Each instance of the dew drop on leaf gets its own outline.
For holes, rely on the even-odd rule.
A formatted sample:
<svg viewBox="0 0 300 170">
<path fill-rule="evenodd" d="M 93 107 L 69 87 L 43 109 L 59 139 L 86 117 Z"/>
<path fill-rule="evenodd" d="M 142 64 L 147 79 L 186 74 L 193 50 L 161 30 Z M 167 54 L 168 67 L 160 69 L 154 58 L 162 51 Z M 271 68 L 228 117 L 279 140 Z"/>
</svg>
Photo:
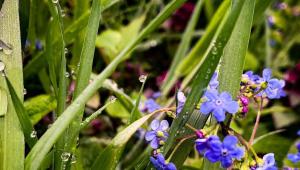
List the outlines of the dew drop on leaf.
<svg viewBox="0 0 300 170">
<path fill-rule="evenodd" d="M 139 77 L 139 81 L 142 83 L 144 83 L 146 81 L 147 77 L 146 75 L 142 75 Z"/>
<path fill-rule="evenodd" d="M 23 92 L 23 94 L 26 95 L 27 93 L 27 91 L 24 87 Z"/>
<path fill-rule="evenodd" d="M 61 154 L 61 158 L 63 162 L 67 162 L 69 159 L 71 155 L 71 154 L 67 152 L 64 152 Z"/>
<path fill-rule="evenodd" d="M 0 62 L 0 72 L 3 72 L 5 68 L 5 64 L 1 61 Z"/>
<path fill-rule="evenodd" d="M 37 136 L 37 132 L 36 131 L 32 131 L 30 135 L 31 138 L 35 138 Z"/>
<path fill-rule="evenodd" d="M 70 76 L 69 72 L 66 72 L 65 75 L 66 78 L 69 78 Z"/>
<path fill-rule="evenodd" d="M 116 101 L 116 97 L 114 96 L 110 96 L 109 98 L 109 102 L 111 102 L 112 103 Z"/>
</svg>

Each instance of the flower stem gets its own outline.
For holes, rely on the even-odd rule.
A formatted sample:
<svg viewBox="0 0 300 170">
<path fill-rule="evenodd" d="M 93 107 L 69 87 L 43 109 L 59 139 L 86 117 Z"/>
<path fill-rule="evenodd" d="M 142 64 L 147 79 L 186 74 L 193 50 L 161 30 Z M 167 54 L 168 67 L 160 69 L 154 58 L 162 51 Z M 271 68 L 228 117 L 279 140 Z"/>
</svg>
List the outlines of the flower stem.
<svg viewBox="0 0 300 170">
<path fill-rule="evenodd" d="M 261 96 L 261 100 L 258 106 L 259 106 L 259 108 L 257 114 L 256 120 L 251 136 L 249 141 L 249 145 L 252 145 L 253 142 L 258 128 L 260 120 L 261 112 L 263 103 L 263 99 Z"/>
</svg>

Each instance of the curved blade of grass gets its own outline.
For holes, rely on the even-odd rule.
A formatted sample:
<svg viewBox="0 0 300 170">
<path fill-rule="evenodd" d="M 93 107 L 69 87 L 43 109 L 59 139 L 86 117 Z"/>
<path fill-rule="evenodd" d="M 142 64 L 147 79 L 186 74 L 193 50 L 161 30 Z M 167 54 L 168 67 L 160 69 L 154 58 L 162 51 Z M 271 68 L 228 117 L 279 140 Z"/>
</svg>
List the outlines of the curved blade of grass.
<svg viewBox="0 0 300 170">
<path fill-rule="evenodd" d="M 97 75 L 93 82 L 86 87 L 85 89 L 74 101 L 64 112 L 53 124 L 45 133 L 35 145 L 27 156 L 25 162 L 25 169 L 35 170 L 39 167 L 42 161 L 46 155 L 50 150 L 54 144 L 66 129 L 71 122 L 76 116 L 84 105 L 88 100 L 102 85 L 105 79 L 113 73 L 117 66 L 128 54 L 132 52 L 137 45 L 139 43 L 149 34 L 155 29 L 164 21 L 179 7 L 186 1 L 184 0 L 174 0 L 169 3 L 161 13 L 145 28 L 142 31 L 135 40 L 130 43 L 99 75 Z"/>
<path fill-rule="evenodd" d="M 0 117 L 5 115 L 7 113 L 8 103 L 8 96 L 5 90 L 1 88 L 0 89 L 0 104 L 1 102 L 0 111 Z"/>
<path fill-rule="evenodd" d="M 190 123 L 197 128 L 202 128 L 205 124 L 208 115 L 199 114 L 198 110 L 195 110 L 195 106 L 197 105 L 211 78 L 216 68 L 223 53 L 225 46 L 229 40 L 241 11 L 245 1 L 239 1 L 233 0 L 232 6 L 230 10 L 222 21 L 220 26 L 217 31 L 213 42 L 212 42 L 211 47 L 207 52 L 205 56 L 193 82 L 191 91 L 188 96 L 184 107 L 178 117 L 178 118 L 173 121 L 171 128 L 170 135 L 166 143 L 164 153 L 168 153 L 174 144 L 176 137 L 179 137 L 186 133 L 192 133 L 184 127 L 186 122 L 189 120 Z M 186 141 L 189 143 L 184 142 L 184 149 L 180 149 L 180 153 L 176 152 L 171 159 L 179 168 L 181 166 L 188 155 L 193 145 L 193 141 Z M 194 111 L 194 114 L 191 118 L 191 116 Z"/>
<path fill-rule="evenodd" d="M 0 51 L 0 56 L 1 60 L 5 65 L 5 71 L 6 75 L 11 81 L 12 85 L 16 91 L 19 98 L 23 101 L 23 89 L 22 66 L 22 62 L 21 41 L 20 37 L 19 8 L 19 1 L 13 1 L 7 0 L 2 3 L 0 22 L 0 44 L 3 48 L 3 43 L 12 45 L 10 49 L 8 49 L 10 54 L 6 54 L 2 51 Z M 25 149 L 24 138 L 22 130 L 15 110 L 12 101 L 8 100 L 8 103 L 0 103 L 0 107 L 8 107 L 5 115 L 0 118 L 0 169 L 8 170 L 9 169 L 24 169 L 24 161 Z M 0 79 L 0 89 L 8 91 L 7 86 L 5 80 L 5 78 L 1 76 Z M 8 92 L 6 97 L 10 98 Z M 6 104 L 5 106 L 1 105 Z"/>
<path fill-rule="evenodd" d="M 99 169 L 100 166 L 102 170 L 108 170 L 115 169 L 116 166 L 121 155 L 120 153 L 122 152 L 126 144 L 134 133 L 149 119 L 155 114 L 159 112 L 154 112 L 152 113 L 147 115 L 137 120 L 131 124 L 126 128 L 124 130 L 117 134 L 117 136 L 113 139 L 111 144 L 105 148 L 103 152 L 98 156 L 93 165 L 91 169 L 95 170 Z"/>
<path fill-rule="evenodd" d="M 182 36 L 183 37 L 177 50 L 167 75 L 165 79 L 161 88 L 162 88 L 162 94 L 165 95 L 169 92 L 176 81 L 177 76 L 176 78 L 174 75 L 178 65 L 183 59 L 187 52 L 190 46 L 191 41 L 193 37 L 193 33 L 194 33 L 197 22 L 199 18 L 203 2 L 203 0 L 198 0 L 198 1 L 193 12 L 193 14 Z"/>
<path fill-rule="evenodd" d="M 36 135 L 31 135 L 34 133 L 36 133 L 28 115 L 21 101 L 17 95 L 15 90 L 10 81 L 6 78 L 6 81 L 7 85 L 11 98 L 12 101 L 18 117 L 18 119 L 22 128 L 24 134 L 25 140 L 29 147 L 32 148 L 37 141 L 38 140 Z"/>
</svg>

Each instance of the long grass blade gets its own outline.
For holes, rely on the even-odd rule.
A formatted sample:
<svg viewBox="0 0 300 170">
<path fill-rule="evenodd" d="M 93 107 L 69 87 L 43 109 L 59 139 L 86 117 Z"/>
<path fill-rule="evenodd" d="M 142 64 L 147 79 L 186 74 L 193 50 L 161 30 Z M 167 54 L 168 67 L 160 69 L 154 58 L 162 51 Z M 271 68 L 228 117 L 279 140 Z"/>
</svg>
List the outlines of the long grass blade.
<svg viewBox="0 0 300 170">
<path fill-rule="evenodd" d="M 3 48 L 0 52 L 0 56 L 1 62 L 5 65 L 5 69 L 3 75 L 6 74 L 7 78 L 11 80 L 11 83 L 21 101 L 23 101 L 23 87 L 22 64 L 22 60 L 21 43 L 20 36 L 19 9 L 19 1 L 5 0 L 2 5 L 1 11 L 0 24 L 0 46 Z M 23 133 L 15 110 L 12 101 L 8 100 L 8 102 L 0 103 L 0 107 L 7 107 L 7 112 L 0 119 L 0 169 L 24 169 L 24 156 L 25 146 Z M 7 91 L 7 97 L 10 99 L 6 85 L 5 78 L 1 76 L 0 79 L 0 89 Z"/>
</svg>

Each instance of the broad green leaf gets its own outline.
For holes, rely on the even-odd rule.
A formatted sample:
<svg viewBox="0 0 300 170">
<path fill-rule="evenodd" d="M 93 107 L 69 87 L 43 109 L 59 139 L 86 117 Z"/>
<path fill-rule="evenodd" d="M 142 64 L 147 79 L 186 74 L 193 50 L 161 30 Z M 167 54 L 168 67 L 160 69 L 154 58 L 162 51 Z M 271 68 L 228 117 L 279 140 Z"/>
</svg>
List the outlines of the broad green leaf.
<svg viewBox="0 0 300 170">
<path fill-rule="evenodd" d="M 237 34 L 234 31 L 238 22 L 239 17 L 242 15 L 249 14 L 248 18 L 252 19 L 251 11 L 255 10 L 254 9 L 254 5 L 248 9 L 244 11 L 243 8 L 250 4 L 251 4 L 251 0 L 241 1 L 237 1 L 233 0 L 232 6 L 230 10 L 224 18 L 219 26 L 215 36 L 212 41 L 210 47 L 206 53 L 197 72 L 196 76 L 193 81 L 191 91 L 188 95 L 187 100 L 182 111 L 177 119 L 176 118 L 171 127 L 171 132 L 165 147 L 165 153 L 171 150 L 173 144 L 176 138 L 184 135 L 192 133 L 191 130 L 185 128 L 184 126 L 186 122 L 197 128 L 203 128 L 207 119 L 208 115 L 204 115 L 200 114 L 198 110 L 194 110 L 208 84 L 213 73 L 217 66 L 222 55 L 225 55 L 226 49 L 224 49 L 230 39 L 232 35 Z M 194 143 L 192 140 L 188 140 L 182 144 L 174 154 L 171 159 L 179 168 L 182 164 L 188 155 Z M 250 14 L 246 13 L 250 11 Z M 251 32 L 246 32 L 249 34 Z M 251 22 L 250 27 L 251 29 Z"/>
<path fill-rule="evenodd" d="M 269 153 L 273 153 L 276 155 L 275 158 L 276 162 L 278 167 L 281 167 L 283 162 L 283 160 L 286 156 L 287 152 L 288 152 L 289 148 L 293 142 L 289 139 L 278 135 L 270 135 L 258 141 L 253 145 L 254 150 L 258 153 L 266 154 Z"/>
<path fill-rule="evenodd" d="M 104 150 L 97 158 L 94 163 L 92 167 L 92 170 L 97 170 L 100 166 L 102 170 L 106 170 L 115 169 L 121 155 L 120 153 L 124 148 L 126 144 L 133 134 L 149 119 L 155 114 L 155 112 L 150 114 L 149 114 L 137 120 L 131 124 L 126 128 L 117 134 L 117 136 L 112 140 L 111 144 L 107 146 Z"/>
<path fill-rule="evenodd" d="M 121 32 L 108 29 L 103 32 L 98 36 L 97 35 L 96 43 L 96 47 L 101 48 L 102 52 L 107 55 L 109 56 L 113 56 L 118 53 L 119 49 L 118 51 L 117 45 L 121 42 L 122 37 Z"/>
<path fill-rule="evenodd" d="M 28 115 L 30 116 L 30 121 L 31 119 L 32 124 L 36 124 L 38 122 L 47 114 L 52 111 L 56 109 L 57 104 L 55 98 L 52 96 L 44 94 L 45 95 L 39 95 L 29 99 L 24 102 L 24 106 Z"/>
<path fill-rule="evenodd" d="M 12 85 L 15 89 L 18 96 L 22 102 L 23 98 L 23 88 L 22 58 L 20 32 L 19 1 L 6 0 L 2 3 L 0 22 L 0 40 L 6 44 L 10 44 L 11 48 L 6 51 L 0 51 L 0 56 L 1 60 L 5 65 L 5 69 L 6 77 L 11 80 Z M 24 157 L 25 145 L 23 133 L 20 125 L 16 111 L 12 102 L 9 97 L 8 90 L 6 84 L 5 79 L 2 75 L 0 78 L 0 88 L 7 91 L 8 97 L 8 105 L 2 107 L 7 107 L 7 111 L 5 115 L 0 118 L 0 169 L 6 170 L 11 169 L 24 169 Z M 0 103 L 0 108 L 4 103 Z"/>
<path fill-rule="evenodd" d="M 6 91 L 4 89 L 0 88 L 0 104 L 1 102 L 0 111 L 0 116 L 4 116 L 7 112 L 8 104 L 8 97 Z"/>
<path fill-rule="evenodd" d="M 112 117 L 124 119 L 128 119 L 130 116 L 130 112 L 127 111 L 121 103 L 117 100 L 106 108 L 107 113 Z"/>
<path fill-rule="evenodd" d="M 154 30 L 159 27 L 161 23 L 165 21 L 171 14 L 185 2 L 185 0 L 173 0 L 167 5 L 163 11 L 150 22 L 148 26 L 141 31 L 136 39 L 130 43 L 99 75 L 97 75 L 93 82 L 88 85 L 84 90 L 73 102 L 64 112 L 53 124 L 44 134 L 32 149 L 27 156 L 25 160 L 25 169 L 33 170 L 38 169 L 42 161 L 47 154 L 53 146 L 57 140 L 63 133 L 72 121 L 76 118 L 78 114 L 81 114 L 80 110 L 84 107 L 85 104 L 93 95 L 102 85 L 106 78 L 110 76 L 116 68 L 120 62 L 122 62 L 127 55 L 129 55 L 142 40 Z"/>
<path fill-rule="evenodd" d="M 11 83 L 8 79 L 6 79 L 7 85 L 8 88 L 10 93 L 11 99 L 13 103 L 14 109 L 15 109 L 24 134 L 25 140 L 31 149 L 37 141 L 36 131 L 35 131 L 33 126 L 30 120 L 29 116 L 24 107 L 22 103 L 17 95 L 15 90 Z"/>
<path fill-rule="evenodd" d="M 198 1 L 193 12 L 193 14 L 182 36 L 183 37 L 177 50 L 171 65 L 168 71 L 167 77 L 165 79 L 161 88 L 162 90 L 163 95 L 167 95 L 168 91 L 169 92 L 176 81 L 175 71 L 177 68 L 177 67 L 184 58 L 190 46 L 191 41 L 193 37 L 193 34 L 199 18 L 203 2 L 203 0 L 198 0 Z"/>
</svg>

